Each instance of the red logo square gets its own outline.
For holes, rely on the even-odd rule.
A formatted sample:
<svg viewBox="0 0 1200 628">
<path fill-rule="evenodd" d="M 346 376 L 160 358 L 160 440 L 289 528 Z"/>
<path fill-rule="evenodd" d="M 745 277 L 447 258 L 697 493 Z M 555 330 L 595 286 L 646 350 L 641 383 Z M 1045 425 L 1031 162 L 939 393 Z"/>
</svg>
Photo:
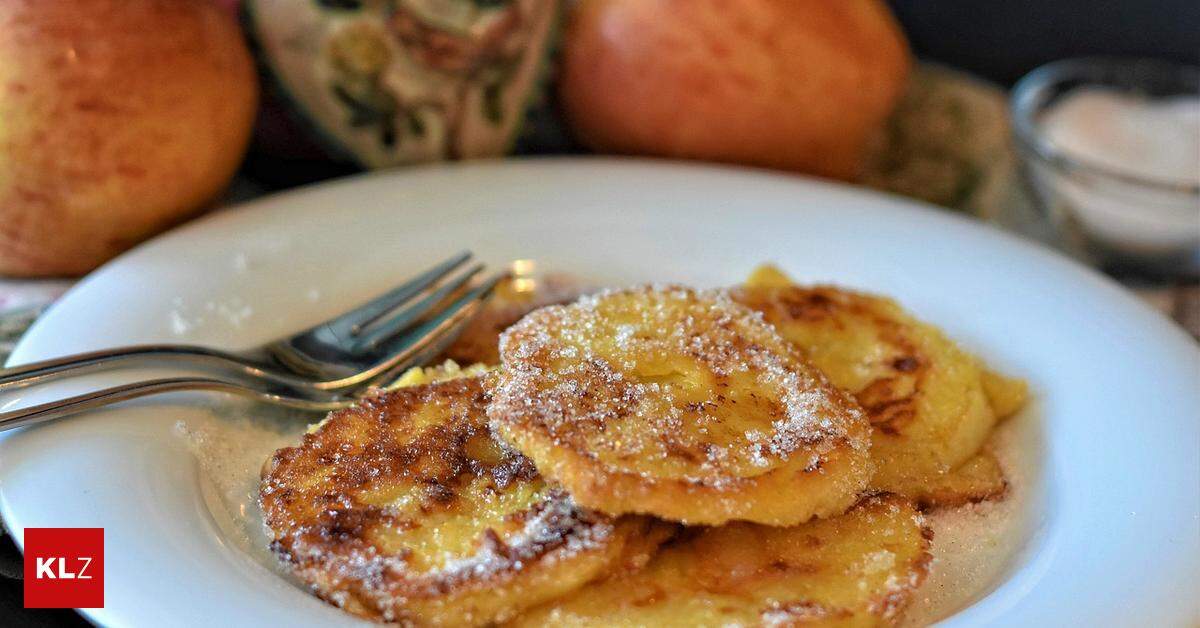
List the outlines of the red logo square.
<svg viewBox="0 0 1200 628">
<path fill-rule="evenodd" d="M 102 608 L 104 604 L 104 573 L 103 528 L 25 528 L 24 533 L 24 607 L 29 608 Z"/>
</svg>

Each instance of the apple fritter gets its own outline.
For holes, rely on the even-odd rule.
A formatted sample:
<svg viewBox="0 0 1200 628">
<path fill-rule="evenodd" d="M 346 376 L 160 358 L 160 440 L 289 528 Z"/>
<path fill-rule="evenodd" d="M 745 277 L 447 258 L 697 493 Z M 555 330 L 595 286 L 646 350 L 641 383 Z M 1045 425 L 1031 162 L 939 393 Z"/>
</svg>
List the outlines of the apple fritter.
<svg viewBox="0 0 1200 628">
<path fill-rule="evenodd" d="M 1008 492 L 1009 483 L 999 462 L 991 452 L 983 450 L 946 474 L 926 479 L 906 487 L 904 492 L 912 498 L 921 509 L 951 507 L 1003 497 Z"/>
<path fill-rule="evenodd" d="M 587 586 L 563 598 L 528 611 L 513 621 L 512 626 L 696 627 L 719 626 L 872 626 L 896 620 L 925 576 L 931 559 L 928 548 L 931 535 L 910 501 L 897 496 L 875 496 L 867 499 L 843 516 L 782 528 L 743 523 L 689 531 L 679 540 L 665 546 L 641 572 Z"/>
<path fill-rule="evenodd" d="M 977 359 L 958 348 L 937 329 L 914 318 L 889 299 L 829 286 L 800 287 L 792 284 L 780 271 L 769 267 L 755 271 L 747 285 L 733 290 L 734 299 L 758 311 L 835 384 L 851 392 L 868 414 L 873 428 L 871 453 L 877 468 L 870 486 L 924 500 L 943 497 L 952 503 L 972 500 L 978 493 L 978 468 L 968 468 L 969 478 L 945 478 L 975 455 L 1000 417 L 1016 411 L 1025 401 L 1024 383 L 984 370 Z M 970 492 L 955 496 L 949 489 L 955 487 L 970 488 Z"/>
<path fill-rule="evenodd" d="M 718 292 L 702 292 L 680 287 L 641 287 L 584 297 L 570 306 L 551 306 L 531 313 L 501 336 L 501 369 L 488 413 L 497 434 L 533 460 L 543 474 L 562 484 L 581 505 L 611 514 L 644 513 L 691 524 L 718 524 L 735 519 L 785 526 L 846 511 L 870 478 L 869 425 L 859 406 L 802 359 L 760 316 Z"/>
<path fill-rule="evenodd" d="M 555 598 L 617 568 L 643 561 L 652 550 L 652 526 L 661 525 L 639 517 L 617 519 L 579 508 L 563 490 L 544 482 L 529 459 L 494 440 L 486 424 L 487 394 L 480 378 L 465 378 L 397 389 L 366 400 L 354 408 L 336 412 L 297 446 L 279 450 L 266 465 L 260 502 L 274 538 L 272 546 L 294 572 L 323 598 L 351 612 L 375 619 L 415 625 L 480 625 L 500 621 L 522 609 Z"/>
</svg>

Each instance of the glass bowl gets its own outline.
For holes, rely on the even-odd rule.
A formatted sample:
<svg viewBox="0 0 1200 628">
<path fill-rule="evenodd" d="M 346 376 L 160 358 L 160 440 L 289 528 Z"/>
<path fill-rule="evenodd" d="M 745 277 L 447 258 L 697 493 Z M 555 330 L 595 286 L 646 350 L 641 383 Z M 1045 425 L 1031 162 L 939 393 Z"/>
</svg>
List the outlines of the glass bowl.
<svg viewBox="0 0 1200 628">
<path fill-rule="evenodd" d="M 1042 124 L 1045 113 L 1063 97 L 1080 88 L 1098 87 L 1151 99 L 1181 96 L 1200 96 L 1200 68 L 1154 60 L 1098 57 L 1062 60 L 1039 67 L 1018 82 L 1011 93 L 1012 124 L 1023 174 L 1038 204 L 1068 250 L 1112 272 L 1143 272 L 1174 277 L 1200 277 L 1200 185 L 1151 179 L 1068 153 L 1049 139 Z"/>
</svg>

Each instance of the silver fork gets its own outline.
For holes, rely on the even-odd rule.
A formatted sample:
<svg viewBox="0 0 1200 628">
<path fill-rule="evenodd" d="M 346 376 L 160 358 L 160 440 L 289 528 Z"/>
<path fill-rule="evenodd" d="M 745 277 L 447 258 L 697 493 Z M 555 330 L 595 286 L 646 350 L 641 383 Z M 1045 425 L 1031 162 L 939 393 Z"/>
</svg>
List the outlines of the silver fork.
<svg viewBox="0 0 1200 628">
<path fill-rule="evenodd" d="M 39 384 L 118 365 L 127 366 L 155 362 L 187 367 L 220 367 L 235 380 L 212 377 L 174 377 L 133 383 L 0 413 L 0 431 L 49 420 L 77 412 L 147 395 L 184 390 L 215 390 L 228 392 L 275 404 L 314 411 L 327 411 L 353 404 L 364 391 L 440 354 L 508 273 L 498 273 L 480 282 L 472 282 L 484 267 L 479 263 L 455 274 L 472 256 L 467 251 L 444 261 L 381 296 L 346 313 L 288 337 L 240 353 L 190 345 L 140 345 L 79 354 L 0 370 L 0 390 Z"/>
</svg>

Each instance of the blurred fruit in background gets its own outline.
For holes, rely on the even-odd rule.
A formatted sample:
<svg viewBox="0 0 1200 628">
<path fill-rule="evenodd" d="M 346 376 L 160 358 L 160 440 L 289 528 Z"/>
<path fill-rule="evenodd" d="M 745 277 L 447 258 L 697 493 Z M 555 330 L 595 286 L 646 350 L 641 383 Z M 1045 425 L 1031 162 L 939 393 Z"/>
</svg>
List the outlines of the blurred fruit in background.
<svg viewBox="0 0 1200 628">
<path fill-rule="evenodd" d="M 0 273 L 21 276 L 74 275 L 84 273 L 136 243 L 190 216 L 222 192 L 240 163 L 251 131 L 258 96 L 253 64 L 236 23 L 207 0 L 0 0 L 0 135 Z"/>
<path fill-rule="evenodd" d="M 600 152 L 698 159 L 762 166 L 843 179 L 988 217 L 1011 200 L 1013 162 L 1003 90 L 969 75 L 927 64 L 913 73 L 908 43 L 883 0 L 85 0 L 72 1 L 0 0 L 0 234 L 0 274 L 20 276 L 80 275 L 130 246 L 200 211 L 225 189 L 244 155 L 258 96 L 254 59 L 268 92 L 257 112 L 253 149 L 235 189 L 260 191 L 374 168 L 438 160 L 498 156 L 514 150 L 524 153 Z M 892 0 L 899 13 L 921 32 L 916 4 Z M 566 26 L 559 38 L 559 22 L 565 6 Z"/>
<path fill-rule="evenodd" d="M 888 7 L 875 0 L 582 0 L 568 17 L 559 95 L 569 122 L 583 143 L 597 151 L 715 160 L 786 169 L 851 180 L 860 173 L 869 140 L 878 133 L 903 92 L 910 65 L 908 46 Z"/>
<path fill-rule="evenodd" d="M 267 111 L 260 123 L 260 147 L 266 152 L 288 158 L 305 157 L 296 151 L 297 142 L 322 145 L 330 155 L 373 168 L 435 160 L 495 156 L 509 151 L 524 121 L 528 103 L 540 91 L 558 11 L 558 0 L 247 0 L 242 3 L 244 21 L 272 90 L 286 106 L 285 111 Z M 302 132 L 289 134 L 287 130 L 297 120 Z"/>
</svg>

